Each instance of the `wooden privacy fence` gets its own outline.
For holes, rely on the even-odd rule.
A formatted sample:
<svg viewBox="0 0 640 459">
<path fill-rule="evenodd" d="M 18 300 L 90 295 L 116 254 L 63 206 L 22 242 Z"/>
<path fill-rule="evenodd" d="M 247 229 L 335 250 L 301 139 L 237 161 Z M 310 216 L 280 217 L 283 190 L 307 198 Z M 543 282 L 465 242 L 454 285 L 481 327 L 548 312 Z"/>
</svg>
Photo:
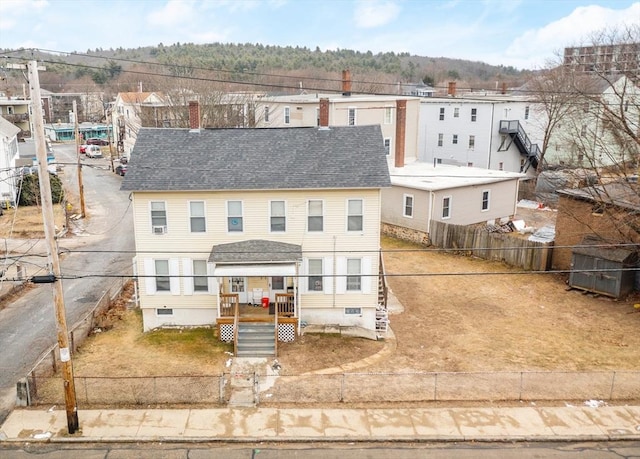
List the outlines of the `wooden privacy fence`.
<svg viewBox="0 0 640 459">
<path fill-rule="evenodd" d="M 463 251 L 483 259 L 503 261 L 509 265 L 535 271 L 546 271 L 550 268 L 553 247 L 552 243 L 535 242 L 515 237 L 509 233 L 490 233 L 483 227 L 456 225 L 435 221 L 431 222 L 430 240 L 431 244 L 437 247 L 459 251 Z"/>
</svg>

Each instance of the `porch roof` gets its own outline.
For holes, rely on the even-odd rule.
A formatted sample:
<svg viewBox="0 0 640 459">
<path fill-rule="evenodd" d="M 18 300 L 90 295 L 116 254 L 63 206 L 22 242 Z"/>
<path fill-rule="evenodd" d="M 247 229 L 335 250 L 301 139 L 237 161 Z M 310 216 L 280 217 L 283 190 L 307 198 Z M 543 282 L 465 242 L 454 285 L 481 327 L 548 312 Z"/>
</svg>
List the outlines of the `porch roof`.
<svg viewBox="0 0 640 459">
<path fill-rule="evenodd" d="M 222 264 L 280 264 L 288 262 L 292 263 L 302 259 L 302 250 L 300 245 L 264 240 L 248 240 L 233 243 L 221 244 L 213 246 L 208 262 L 214 263 L 218 266 Z"/>
<path fill-rule="evenodd" d="M 292 277 L 297 275 L 295 263 L 266 263 L 264 264 L 232 264 L 216 265 L 213 274 L 216 277 L 262 277 L 279 276 Z"/>
</svg>

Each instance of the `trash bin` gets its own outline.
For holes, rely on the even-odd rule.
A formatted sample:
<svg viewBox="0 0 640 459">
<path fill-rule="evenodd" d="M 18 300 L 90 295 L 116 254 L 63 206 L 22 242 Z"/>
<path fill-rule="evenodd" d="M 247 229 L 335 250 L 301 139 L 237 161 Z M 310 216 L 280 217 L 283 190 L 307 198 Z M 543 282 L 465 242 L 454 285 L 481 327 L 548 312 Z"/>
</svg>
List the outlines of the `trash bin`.
<svg viewBox="0 0 640 459">
<path fill-rule="evenodd" d="M 269 306 L 269 298 L 267 297 L 262 297 L 262 307 L 264 308 L 268 308 Z"/>
</svg>

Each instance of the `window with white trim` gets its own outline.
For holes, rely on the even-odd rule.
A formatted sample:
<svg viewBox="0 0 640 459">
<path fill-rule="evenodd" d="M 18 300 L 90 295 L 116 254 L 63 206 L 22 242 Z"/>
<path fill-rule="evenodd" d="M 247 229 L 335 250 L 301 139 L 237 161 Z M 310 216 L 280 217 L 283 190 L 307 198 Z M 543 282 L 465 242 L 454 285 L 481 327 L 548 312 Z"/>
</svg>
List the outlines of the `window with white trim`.
<svg viewBox="0 0 640 459">
<path fill-rule="evenodd" d="M 354 231 L 359 232 L 363 231 L 363 199 L 349 199 L 347 202 L 347 231 Z"/>
<path fill-rule="evenodd" d="M 347 266 L 346 291 L 361 291 L 362 287 L 362 260 L 359 258 L 347 258 Z"/>
<path fill-rule="evenodd" d="M 228 228 L 228 232 L 243 232 L 243 210 L 242 201 L 227 201 L 227 212 Z"/>
<path fill-rule="evenodd" d="M 471 111 L 471 120 L 472 122 L 476 122 L 477 118 L 477 110 L 476 108 L 472 108 Z"/>
<path fill-rule="evenodd" d="M 404 194 L 403 197 L 403 216 L 406 217 L 412 218 L 413 217 L 414 195 Z"/>
<path fill-rule="evenodd" d="M 290 107 L 286 106 L 288 107 L 284 107 L 284 124 L 286 124 L 286 125 L 290 124 Z"/>
<path fill-rule="evenodd" d="M 154 261 L 155 275 L 155 286 L 157 292 L 168 292 L 171 290 L 169 272 L 169 260 L 165 259 L 158 259 Z"/>
<path fill-rule="evenodd" d="M 439 133 L 438 136 L 437 146 L 440 147 L 444 146 L 443 145 L 443 139 L 444 135 L 443 133 Z"/>
<path fill-rule="evenodd" d="M 452 144 L 458 144 L 458 136 L 457 134 L 453 134 L 452 137 Z"/>
<path fill-rule="evenodd" d="M 285 201 L 270 201 L 270 232 L 286 232 L 286 210 Z"/>
<path fill-rule="evenodd" d="M 323 200 L 308 200 L 308 223 L 307 230 L 310 232 L 323 232 Z"/>
<path fill-rule="evenodd" d="M 308 259 L 308 290 L 311 292 L 318 291 L 323 292 L 323 258 L 317 259 Z"/>
<path fill-rule="evenodd" d="M 445 118 L 445 109 L 444 107 L 440 107 L 439 110 L 439 120 L 444 120 Z"/>
<path fill-rule="evenodd" d="M 490 198 L 490 194 L 489 190 L 483 190 L 482 193 L 482 211 L 487 211 L 489 210 Z"/>
<path fill-rule="evenodd" d="M 384 138 L 384 144 L 385 152 L 387 156 L 390 154 L 390 150 L 391 140 L 390 138 Z"/>
<path fill-rule="evenodd" d="M 193 260 L 193 292 L 209 292 L 209 285 L 207 274 L 207 260 Z"/>
<path fill-rule="evenodd" d="M 392 124 L 392 123 L 393 117 L 392 119 L 393 108 L 391 107 L 385 107 L 384 118 L 384 124 Z"/>
<path fill-rule="evenodd" d="M 190 226 L 191 233 L 197 233 L 206 232 L 205 204 L 204 201 L 189 201 Z"/>
<path fill-rule="evenodd" d="M 270 120 L 270 110 L 269 106 L 265 106 L 264 109 L 264 122 L 268 123 Z"/>
<path fill-rule="evenodd" d="M 443 198 L 442 205 L 442 218 L 445 219 L 450 218 L 451 214 L 451 197 L 448 196 Z"/>
<path fill-rule="evenodd" d="M 530 108 L 529 106 L 525 106 L 525 108 L 524 119 L 527 120 L 529 119 L 530 112 Z"/>
<path fill-rule="evenodd" d="M 171 308 L 157 308 L 156 311 L 156 315 L 159 316 L 173 316 L 173 309 Z"/>
<path fill-rule="evenodd" d="M 470 149 L 474 149 L 475 145 L 475 135 L 470 135 L 469 138 L 468 148 Z"/>
<path fill-rule="evenodd" d="M 166 229 L 167 225 L 167 221 L 166 204 L 164 201 L 150 201 L 150 210 L 152 230 L 156 228 L 163 228 L 162 234 Z"/>
<path fill-rule="evenodd" d="M 351 108 L 348 108 L 348 125 L 351 126 L 355 126 L 356 124 L 356 108 Z"/>
<path fill-rule="evenodd" d="M 453 116 L 454 118 L 458 118 L 459 117 L 460 109 L 459 107 L 454 107 L 454 111 Z"/>
</svg>

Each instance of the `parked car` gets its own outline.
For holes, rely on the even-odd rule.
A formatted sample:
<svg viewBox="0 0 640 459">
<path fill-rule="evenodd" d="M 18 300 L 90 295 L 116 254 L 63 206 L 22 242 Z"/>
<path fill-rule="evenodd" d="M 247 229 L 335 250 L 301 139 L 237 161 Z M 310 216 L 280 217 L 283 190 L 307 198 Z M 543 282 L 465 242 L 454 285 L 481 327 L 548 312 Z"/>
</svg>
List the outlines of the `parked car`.
<svg viewBox="0 0 640 459">
<path fill-rule="evenodd" d="M 103 139 L 99 138 L 90 138 L 86 140 L 87 145 L 92 145 L 105 146 L 109 145 L 109 144 L 108 140 Z"/>
<path fill-rule="evenodd" d="M 88 145 L 84 144 L 79 146 L 79 153 L 84 154 L 86 153 L 86 150 Z"/>
<path fill-rule="evenodd" d="M 121 176 L 124 176 L 127 170 L 127 165 L 125 164 L 119 164 L 115 169 L 115 173 Z"/>
<path fill-rule="evenodd" d="M 87 145 L 86 152 L 86 157 L 89 158 L 102 158 L 103 156 L 100 147 L 96 145 Z"/>
</svg>

